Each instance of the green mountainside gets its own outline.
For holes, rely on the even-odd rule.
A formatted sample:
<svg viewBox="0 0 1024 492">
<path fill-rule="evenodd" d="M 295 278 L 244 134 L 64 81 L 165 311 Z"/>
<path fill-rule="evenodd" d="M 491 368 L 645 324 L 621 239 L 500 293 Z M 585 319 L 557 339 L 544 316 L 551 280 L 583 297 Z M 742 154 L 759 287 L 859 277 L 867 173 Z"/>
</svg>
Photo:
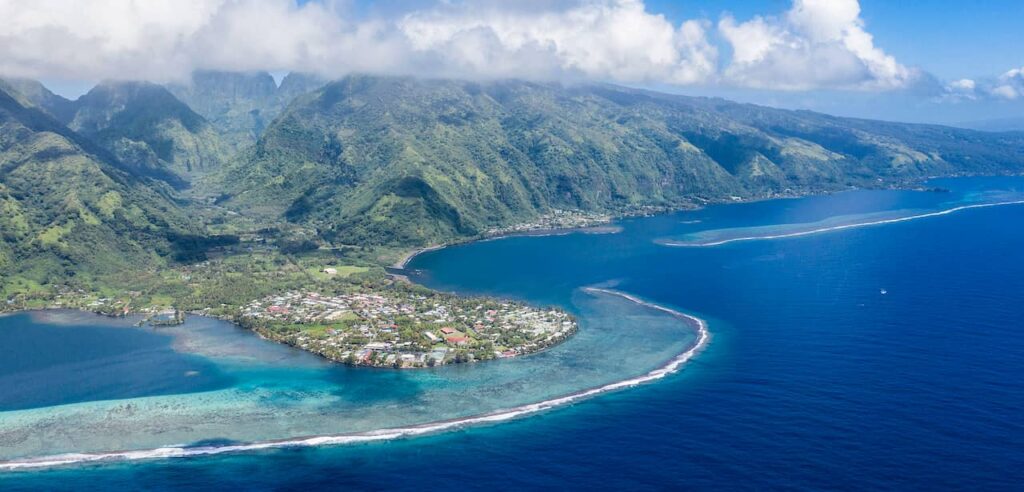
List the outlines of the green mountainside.
<svg viewBox="0 0 1024 492">
<path fill-rule="evenodd" d="M 1 88 L 27 106 L 31 105 L 45 112 L 59 121 L 70 121 L 74 114 L 74 103 L 67 99 L 52 92 L 41 83 L 33 79 L 7 79 L 0 81 Z"/>
<path fill-rule="evenodd" d="M 314 76 L 296 73 L 291 73 L 284 77 L 279 88 L 270 73 L 262 72 L 240 73 L 231 72 L 201 71 L 193 74 L 189 84 L 174 84 L 167 87 L 173 94 L 196 112 L 204 116 L 221 134 L 224 141 L 236 151 L 254 143 L 270 123 L 296 96 L 323 86 L 325 82 Z"/>
<path fill-rule="evenodd" d="M 215 130 L 204 118 L 193 111 L 164 88 L 154 84 L 139 82 L 108 82 L 99 85 L 72 103 L 73 112 L 63 122 L 72 129 L 112 152 L 124 164 L 135 168 L 145 174 L 162 179 L 178 187 L 184 187 L 197 176 L 218 168 L 229 153 Z"/>
<path fill-rule="evenodd" d="M 144 177 L 131 167 L 124 167 L 102 148 L 66 127 L 38 108 L 28 107 L 7 92 L 10 87 L 0 87 L 0 256 L 0 283 L 5 292 L 26 292 L 38 285 L 80 279 L 87 282 L 89 277 L 162 264 L 165 257 L 175 254 L 176 242 L 197 232 L 167 186 Z"/>
<path fill-rule="evenodd" d="M 623 213 L 647 206 L 676 207 L 733 197 L 752 198 L 898 183 L 934 175 L 1024 171 L 1024 135 L 986 133 L 935 126 L 889 123 L 833 117 L 810 112 L 779 110 L 713 99 L 676 96 L 605 86 L 564 86 L 513 81 L 482 83 L 385 77 L 352 76 L 297 98 L 265 131 L 256 145 L 235 157 L 216 177 L 212 185 L 228 197 L 225 204 L 317 227 L 326 239 L 341 244 L 421 245 L 476 235 L 490 228 L 526 220 L 558 208 Z"/>
<path fill-rule="evenodd" d="M 186 88 L 172 88 L 188 105 L 166 88 L 148 83 L 104 83 L 72 102 L 30 80 L 0 80 L 0 289 L 8 296 L 37 292 L 39 303 L 75 286 L 91 294 L 100 286 L 121 292 L 121 305 L 135 301 L 201 307 L 214 300 L 221 308 L 274 292 L 286 284 L 299 289 L 326 265 L 378 265 L 409 247 L 472 238 L 490 230 L 555 217 L 634 213 L 721 201 L 905 184 L 934 175 L 1024 173 L 1024 135 L 852 119 L 599 85 L 571 86 L 512 81 L 482 83 L 390 77 L 353 76 L 325 85 L 312 76 L 290 75 L 277 87 L 269 75 L 205 73 Z"/>
</svg>

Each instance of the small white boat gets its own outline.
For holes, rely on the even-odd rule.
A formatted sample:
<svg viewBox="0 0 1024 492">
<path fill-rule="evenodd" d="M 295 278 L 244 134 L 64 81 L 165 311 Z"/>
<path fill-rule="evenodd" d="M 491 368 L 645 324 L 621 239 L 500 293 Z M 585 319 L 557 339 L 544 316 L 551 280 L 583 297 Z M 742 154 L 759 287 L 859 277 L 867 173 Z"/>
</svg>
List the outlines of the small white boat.
<svg viewBox="0 0 1024 492">
<path fill-rule="evenodd" d="M 887 294 L 887 290 L 883 288 L 883 289 L 880 290 L 880 294 L 882 295 L 886 295 Z"/>
</svg>

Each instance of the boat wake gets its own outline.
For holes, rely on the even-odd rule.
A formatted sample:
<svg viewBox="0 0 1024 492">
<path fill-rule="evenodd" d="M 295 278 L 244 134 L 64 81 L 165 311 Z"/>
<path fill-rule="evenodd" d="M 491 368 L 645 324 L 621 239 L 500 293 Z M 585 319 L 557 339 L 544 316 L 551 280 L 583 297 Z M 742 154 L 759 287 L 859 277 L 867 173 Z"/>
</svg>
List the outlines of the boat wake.
<svg viewBox="0 0 1024 492">
<path fill-rule="evenodd" d="M 908 216 L 866 222 L 846 224 L 801 231 L 776 234 L 739 237 L 703 242 L 670 241 L 672 240 L 658 241 L 661 245 L 673 247 L 707 247 L 718 246 L 737 242 L 780 239 L 798 237 L 850 229 L 889 224 L 953 214 L 964 210 L 982 208 L 1024 204 L 1024 200 L 965 205 L 940 211 Z"/>
<path fill-rule="evenodd" d="M 643 306 L 669 314 L 686 322 L 697 330 L 697 338 L 694 344 L 659 367 L 639 376 L 536 403 L 527 404 L 469 417 L 441 421 L 406 427 L 384 429 L 360 433 L 342 434 L 235 444 L 190 446 L 171 446 L 145 450 L 98 453 L 72 453 L 4 461 L 0 461 L 0 471 L 26 470 L 89 463 L 101 463 L 175 458 L 245 452 L 281 448 L 341 445 L 406 438 L 438 433 L 468 426 L 498 423 L 541 412 L 609 392 L 633 387 L 660 379 L 679 370 L 682 366 L 705 347 L 710 337 L 707 324 L 703 319 L 648 302 L 626 293 L 607 289 L 588 287 L 583 291 L 617 296 Z"/>
</svg>

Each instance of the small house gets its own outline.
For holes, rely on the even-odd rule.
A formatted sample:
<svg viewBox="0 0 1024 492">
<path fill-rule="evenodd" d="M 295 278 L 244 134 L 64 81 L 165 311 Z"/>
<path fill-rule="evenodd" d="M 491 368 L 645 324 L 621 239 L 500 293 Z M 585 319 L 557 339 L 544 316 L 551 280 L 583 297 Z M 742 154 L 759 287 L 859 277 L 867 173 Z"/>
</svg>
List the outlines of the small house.
<svg viewBox="0 0 1024 492">
<path fill-rule="evenodd" d="M 469 342 L 469 338 L 464 336 L 448 336 L 445 341 L 450 344 L 459 346 L 467 344 Z"/>
</svg>

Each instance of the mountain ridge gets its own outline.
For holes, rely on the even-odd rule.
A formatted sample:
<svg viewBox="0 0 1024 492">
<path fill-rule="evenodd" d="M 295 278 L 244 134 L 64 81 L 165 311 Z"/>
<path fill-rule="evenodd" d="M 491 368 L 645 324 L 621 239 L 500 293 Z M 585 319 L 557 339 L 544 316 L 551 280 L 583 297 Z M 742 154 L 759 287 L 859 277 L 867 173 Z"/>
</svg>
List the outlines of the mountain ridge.
<svg viewBox="0 0 1024 492">
<path fill-rule="evenodd" d="M 65 124 L 111 151 L 123 162 L 137 167 L 146 173 L 164 180 L 179 188 L 187 187 L 195 177 L 218 168 L 226 157 L 227 151 L 213 127 L 202 117 L 161 86 L 149 83 L 108 81 L 100 84 L 72 103 L 73 112 Z"/>
<path fill-rule="evenodd" d="M 134 169 L 109 158 L 109 154 L 35 107 L 26 107 L 0 87 L 0 210 L 0 231 L 3 237 L 0 247 L 0 276 L 4 277 L 3 290 L 25 288 L 31 291 L 32 284 L 46 284 L 119 272 L 145 262 L 160 263 L 159 257 L 173 254 L 173 237 L 197 232 L 170 191 L 160 182 L 136 173 Z"/>
<path fill-rule="evenodd" d="M 682 207 L 703 201 L 826 191 L 919 179 L 933 175 L 1020 172 L 1024 167 L 1024 138 L 934 126 L 855 120 L 808 112 L 795 112 L 707 98 L 693 98 L 604 85 L 563 85 L 513 81 L 477 82 L 352 75 L 297 98 L 266 130 L 251 150 L 235 157 L 217 176 L 217 182 L 234 206 L 272 212 L 288 220 L 317 227 L 329 240 L 355 244 L 423 245 L 478 234 L 486 229 L 528 219 L 554 209 L 612 212 L 647 207 Z"/>
<path fill-rule="evenodd" d="M 150 265 L 158 267 L 205 258 L 204 249 L 233 239 L 211 233 L 272 231 L 288 251 L 306 251 L 319 245 L 391 250 L 463 240 L 561 211 L 619 215 L 696 206 L 710 202 L 827 192 L 859 187 L 895 186 L 941 175 L 1021 173 L 1024 169 L 1024 134 L 982 132 L 942 126 L 880 122 L 603 85 L 567 85 L 510 80 L 482 82 L 354 75 L 307 91 L 316 79 L 288 76 L 272 93 L 294 93 L 255 141 L 237 150 L 220 140 L 233 129 L 216 126 L 163 87 L 146 83 L 106 82 L 75 101 L 64 100 L 34 81 L 0 82 L 0 201 L 5 239 L 0 246 L 0 275 L 51 283 Z M 256 86 L 257 94 L 269 94 L 268 74 Z"/>
</svg>

